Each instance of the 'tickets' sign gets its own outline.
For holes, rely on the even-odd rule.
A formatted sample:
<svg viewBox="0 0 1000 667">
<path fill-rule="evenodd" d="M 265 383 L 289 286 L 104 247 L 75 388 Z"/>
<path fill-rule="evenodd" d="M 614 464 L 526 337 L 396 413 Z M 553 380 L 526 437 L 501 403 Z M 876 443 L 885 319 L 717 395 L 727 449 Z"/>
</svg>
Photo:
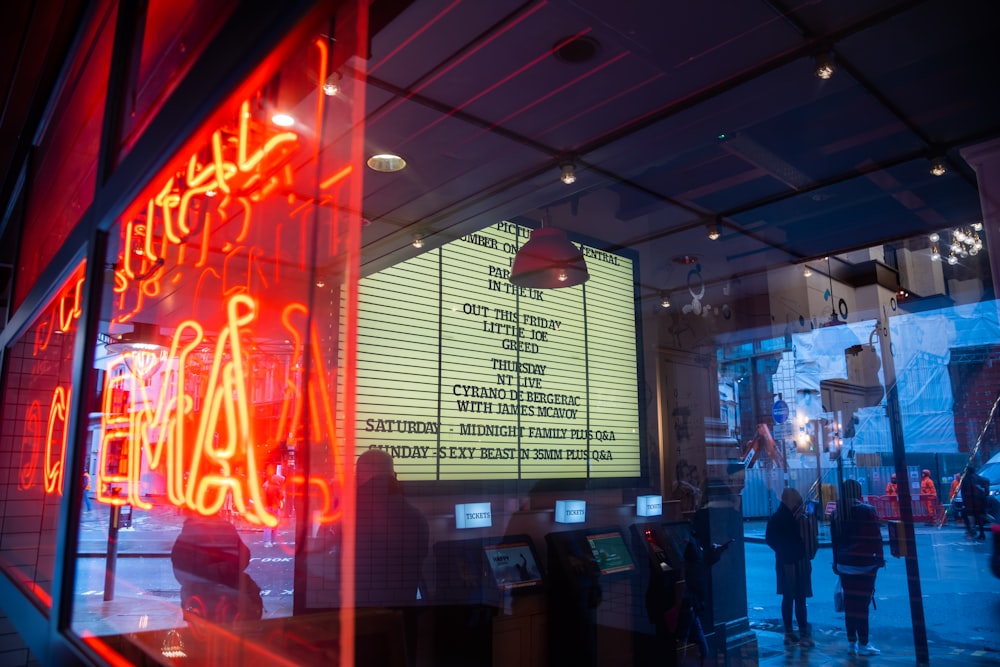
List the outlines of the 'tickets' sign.
<svg viewBox="0 0 1000 667">
<path fill-rule="evenodd" d="M 586 502 L 582 500 L 557 500 L 555 510 L 555 521 L 558 523 L 585 523 L 586 519 Z"/>
<path fill-rule="evenodd" d="M 582 245 L 592 279 L 583 285 L 549 291 L 517 287 L 507 280 L 515 253 L 531 232 L 527 227 L 503 222 L 363 279 L 359 291 L 357 442 L 359 450 L 378 448 L 390 453 L 403 480 L 459 480 L 573 478 L 635 478 L 642 474 L 634 263 L 630 257 Z"/>
<path fill-rule="evenodd" d="M 492 520 L 491 503 L 487 502 L 474 503 L 455 504 L 456 528 L 461 529 L 485 527 L 492 527 Z"/>
</svg>

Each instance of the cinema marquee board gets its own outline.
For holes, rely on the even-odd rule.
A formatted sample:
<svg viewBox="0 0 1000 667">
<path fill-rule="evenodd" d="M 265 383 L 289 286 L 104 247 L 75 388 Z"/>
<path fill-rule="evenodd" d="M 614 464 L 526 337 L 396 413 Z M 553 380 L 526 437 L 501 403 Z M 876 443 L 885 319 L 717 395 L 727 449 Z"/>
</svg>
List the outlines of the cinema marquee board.
<svg viewBox="0 0 1000 667">
<path fill-rule="evenodd" d="M 375 447 L 392 453 L 401 481 L 446 481 L 568 479 L 634 479 L 643 476 L 643 450 L 639 393 L 640 346 L 637 319 L 634 256 L 581 243 L 591 277 L 583 286 L 545 290 L 517 288 L 507 278 L 517 247 L 527 239 L 531 228 L 504 221 L 362 279 L 359 286 L 357 436 L 358 452 Z"/>
</svg>

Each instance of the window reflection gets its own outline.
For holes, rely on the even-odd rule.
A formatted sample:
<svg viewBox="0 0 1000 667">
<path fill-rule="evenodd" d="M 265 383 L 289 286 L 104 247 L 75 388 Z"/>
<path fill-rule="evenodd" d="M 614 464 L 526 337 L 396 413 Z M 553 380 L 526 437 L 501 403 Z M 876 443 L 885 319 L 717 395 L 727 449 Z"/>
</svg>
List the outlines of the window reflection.
<svg viewBox="0 0 1000 667">
<path fill-rule="evenodd" d="M 0 545 L 0 566 L 41 605 L 50 608 L 60 502 L 66 474 L 83 476 L 91 467 L 88 459 L 81 470 L 66 463 L 66 449 L 72 393 L 72 366 L 75 337 L 79 323 L 85 266 L 82 262 L 65 281 L 28 329 L 6 350 L 3 383 L 4 416 L 0 433 L 0 459 L 10 471 L 0 486 L 0 519 L 3 525 L 3 539 Z"/>
<path fill-rule="evenodd" d="M 356 261 L 359 181 L 352 160 L 359 109 L 331 102 L 322 90 L 329 64 L 345 46 L 333 39 L 325 22 L 278 72 L 260 71 L 261 88 L 226 102 L 119 218 L 110 231 L 104 302 L 94 369 L 97 389 L 90 414 L 93 510 L 82 512 L 77 554 L 72 627 L 99 654 L 117 653 L 136 663 L 182 658 L 190 664 L 213 664 L 240 656 L 252 663 L 282 654 L 277 664 L 304 664 L 324 656 L 321 639 L 310 625 L 291 622 L 294 608 L 326 610 L 323 635 L 337 636 L 342 583 L 333 544 L 341 532 L 354 461 L 343 422 L 348 413 L 341 355 L 354 323 L 348 277 Z M 340 94 L 362 98 L 353 77 L 341 80 Z M 290 124 L 274 121 L 279 107 L 295 120 Z M 323 557 L 311 563 L 305 554 L 315 551 Z M 355 30 L 346 19 L 337 29 Z"/>
</svg>

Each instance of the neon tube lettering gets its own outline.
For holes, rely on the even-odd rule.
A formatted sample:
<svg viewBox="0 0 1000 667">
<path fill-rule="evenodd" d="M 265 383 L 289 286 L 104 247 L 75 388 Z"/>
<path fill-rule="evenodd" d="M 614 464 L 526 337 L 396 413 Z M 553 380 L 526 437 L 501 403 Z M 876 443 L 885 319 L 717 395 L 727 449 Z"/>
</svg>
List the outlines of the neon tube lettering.
<svg viewBox="0 0 1000 667">
<path fill-rule="evenodd" d="M 62 495 L 62 483 L 67 435 L 67 426 L 70 396 L 72 392 L 66 390 L 62 387 L 56 387 L 53 393 L 47 428 L 44 461 L 44 472 L 45 492 L 50 493 L 56 492 Z"/>
<path fill-rule="evenodd" d="M 41 404 L 37 401 L 33 401 L 29 407 L 25 419 L 25 432 L 22 439 L 18 486 L 18 490 L 26 490 L 33 486 L 35 473 L 38 468 L 38 459 L 40 450 L 41 432 Z"/>
</svg>

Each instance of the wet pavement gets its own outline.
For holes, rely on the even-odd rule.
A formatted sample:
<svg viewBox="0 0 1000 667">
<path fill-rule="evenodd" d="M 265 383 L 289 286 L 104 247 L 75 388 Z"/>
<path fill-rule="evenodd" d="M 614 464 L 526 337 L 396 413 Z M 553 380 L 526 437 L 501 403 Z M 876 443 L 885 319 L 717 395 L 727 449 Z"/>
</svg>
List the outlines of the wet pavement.
<svg viewBox="0 0 1000 667">
<path fill-rule="evenodd" d="M 765 521 L 745 522 L 749 619 L 758 640 L 760 667 L 776 667 L 780 665 L 863 665 L 896 666 L 917 664 L 905 561 L 892 557 L 886 545 L 887 568 L 879 571 L 876 587 L 876 608 L 870 611 L 871 642 L 883 652 L 878 657 L 849 656 L 843 613 L 834 612 L 832 601 L 833 575 L 828 526 L 820 527 L 820 550 L 813 563 L 813 596 L 807 602 L 816 648 L 784 647 L 784 635 L 780 617 L 780 599 L 775 592 L 773 553 L 764 544 Z M 940 527 L 923 524 L 915 526 L 923 612 L 927 631 L 930 666 L 1000 665 L 1000 581 L 989 570 L 988 561 L 992 544 L 967 539 L 963 529 L 954 522 Z M 888 533 L 883 525 L 883 538 Z"/>
</svg>

